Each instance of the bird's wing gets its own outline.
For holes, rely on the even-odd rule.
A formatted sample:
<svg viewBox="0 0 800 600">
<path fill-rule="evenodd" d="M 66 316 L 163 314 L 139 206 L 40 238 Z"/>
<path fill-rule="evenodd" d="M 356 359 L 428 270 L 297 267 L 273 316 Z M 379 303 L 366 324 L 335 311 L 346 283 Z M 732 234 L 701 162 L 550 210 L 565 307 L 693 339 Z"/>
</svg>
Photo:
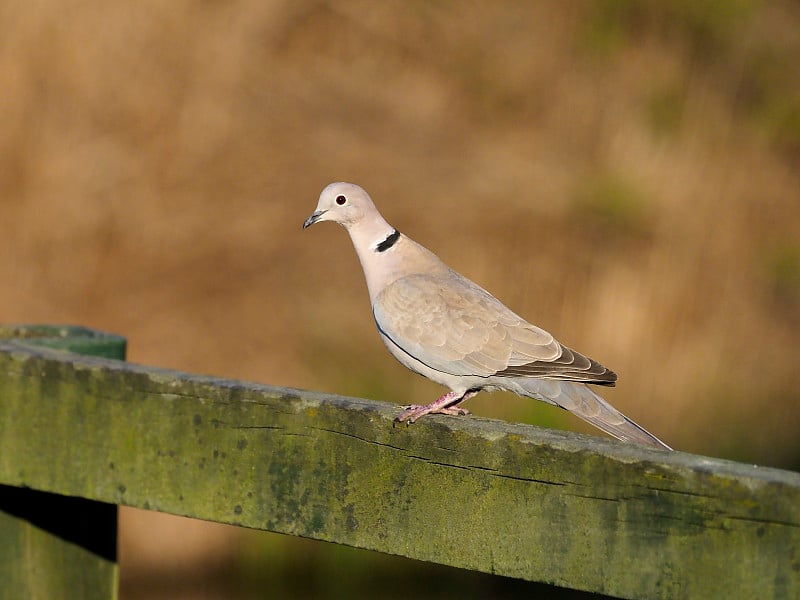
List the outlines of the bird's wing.
<svg viewBox="0 0 800 600">
<path fill-rule="evenodd" d="M 430 275 L 420 274 L 403 277 L 388 285 L 375 299 L 373 310 L 377 325 L 382 333 L 403 351 L 433 369 L 456 376 L 493 376 L 551 378 L 609 384 L 617 378 L 614 374 L 597 363 L 561 345 L 548 332 L 528 323 L 479 286 L 452 271 Z"/>
</svg>

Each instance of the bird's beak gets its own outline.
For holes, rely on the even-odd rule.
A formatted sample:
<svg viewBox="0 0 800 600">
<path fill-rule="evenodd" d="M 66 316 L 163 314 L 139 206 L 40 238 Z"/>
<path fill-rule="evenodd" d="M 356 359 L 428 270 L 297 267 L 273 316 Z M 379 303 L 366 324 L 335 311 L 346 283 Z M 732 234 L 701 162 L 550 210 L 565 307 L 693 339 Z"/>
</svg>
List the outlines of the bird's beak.
<svg viewBox="0 0 800 600">
<path fill-rule="evenodd" d="M 319 221 L 322 216 L 327 211 L 323 210 L 317 210 L 308 217 L 303 224 L 303 229 L 308 227 Z"/>
</svg>

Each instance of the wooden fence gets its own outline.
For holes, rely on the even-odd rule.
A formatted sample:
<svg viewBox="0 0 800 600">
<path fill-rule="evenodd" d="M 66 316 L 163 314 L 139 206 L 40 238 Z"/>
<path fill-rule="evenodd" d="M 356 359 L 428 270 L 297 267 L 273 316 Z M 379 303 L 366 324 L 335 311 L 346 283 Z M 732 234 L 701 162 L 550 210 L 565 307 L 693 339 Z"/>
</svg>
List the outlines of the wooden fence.
<svg viewBox="0 0 800 600">
<path fill-rule="evenodd" d="M 800 474 L 676 452 L 669 453 L 605 439 L 479 418 L 429 417 L 410 427 L 393 425 L 397 405 L 189 374 L 124 363 L 124 339 L 79 327 L 0 327 L 0 598 L 112 598 L 116 596 L 116 521 L 118 504 L 328 541 L 479 571 L 628 598 L 800 598 Z"/>
</svg>

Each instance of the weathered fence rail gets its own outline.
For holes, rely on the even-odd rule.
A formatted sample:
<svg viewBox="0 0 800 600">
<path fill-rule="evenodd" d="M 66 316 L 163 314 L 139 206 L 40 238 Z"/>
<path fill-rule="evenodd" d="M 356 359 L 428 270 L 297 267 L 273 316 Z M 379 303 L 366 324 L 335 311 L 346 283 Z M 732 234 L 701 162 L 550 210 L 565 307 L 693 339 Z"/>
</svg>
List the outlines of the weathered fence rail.
<svg viewBox="0 0 800 600">
<path fill-rule="evenodd" d="M 9 542 L 0 544 L 0 592 L 44 585 L 35 578 L 62 578 L 51 585 L 69 589 L 94 589 L 94 597 L 114 597 L 116 504 L 131 506 L 340 543 L 454 566 L 628 598 L 800 598 L 800 474 L 675 452 L 669 453 L 603 439 L 478 418 L 430 417 L 410 427 L 394 425 L 395 405 L 188 374 L 32 346 L 26 339 L 0 340 L 0 532 Z M 107 339 L 86 330 L 65 329 L 66 336 Z M 24 328 L 0 328 L 0 338 L 31 333 Z M 118 338 L 101 352 L 121 358 Z M 64 575 L 50 572 L 66 566 Z"/>
</svg>

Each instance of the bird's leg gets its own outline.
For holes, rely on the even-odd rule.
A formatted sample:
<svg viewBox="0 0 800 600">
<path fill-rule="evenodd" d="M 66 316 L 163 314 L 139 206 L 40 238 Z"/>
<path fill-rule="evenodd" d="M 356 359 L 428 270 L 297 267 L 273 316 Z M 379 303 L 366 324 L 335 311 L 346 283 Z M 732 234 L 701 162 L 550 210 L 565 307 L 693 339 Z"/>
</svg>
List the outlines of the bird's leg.
<svg viewBox="0 0 800 600">
<path fill-rule="evenodd" d="M 399 416 L 395 418 L 395 422 L 402 422 L 413 423 L 424 415 L 431 414 L 464 415 L 470 414 L 469 411 L 458 406 L 461 403 L 477 394 L 479 390 L 472 389 L 463 393 L 451 391 L 443 395 L 435 401 L 427 405 L 410 405 Z"/>
</svg>

